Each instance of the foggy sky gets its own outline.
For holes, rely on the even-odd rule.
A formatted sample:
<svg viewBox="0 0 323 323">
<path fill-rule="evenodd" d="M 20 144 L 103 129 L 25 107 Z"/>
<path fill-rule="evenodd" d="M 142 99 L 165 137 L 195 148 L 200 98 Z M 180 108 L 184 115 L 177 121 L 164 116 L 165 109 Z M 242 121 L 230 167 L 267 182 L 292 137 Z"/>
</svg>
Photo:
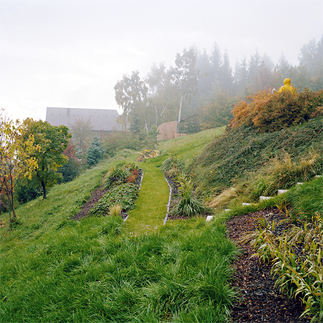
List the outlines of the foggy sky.
<svg viewBox="0 0 323 323">
<path fill-rule="evenodd" d="M 24 119 L 28 117 L 45 120 L 46 107 L 67 107 L 116 109 L 113 87 L 122 76 L 138 69 L 141 77 L 145 77 L 154 63 L 165 62 L 166 66 L 174 65 L 176 54 L 195 45 L 202 52 L 204 48 L 210 54 L 215 41 L 223 52 L 227 50 L 232 68 L 245 55 L 247 59 L 258 50 L 261 55 L 266 53 L 276 64 L 283 52 L 290 64 L 297 65 L 300 48 L 314 38 L 318 41 L 323 33 L 323 2 L 315 0 L 282 0 L 278 1 L 248 0 L 107 0 L 0 0 L 0 107 L 5 108 L 11 118 Z"/>
</svg>

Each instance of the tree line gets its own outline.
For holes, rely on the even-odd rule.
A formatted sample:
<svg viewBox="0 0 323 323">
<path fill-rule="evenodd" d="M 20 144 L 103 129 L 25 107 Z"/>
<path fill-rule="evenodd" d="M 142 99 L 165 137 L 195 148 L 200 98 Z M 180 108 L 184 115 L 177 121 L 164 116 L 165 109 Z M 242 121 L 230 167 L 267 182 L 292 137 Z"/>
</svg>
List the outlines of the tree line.
<svg viewBox="0 0 323 323">
<path fill-rule="evenodd" d="M 299 65 L 292 66 L 283 55 L 275 65 L 268 55 L 260 55 L 258 51 L 251 55 L 249 59 L 243 57 L 232 69 L 227 51 L 222 52 L 216 42 L 210 54 L 204 50 L 200 52 L 194 47 L 176 54 L 174 66 L 167 67 L 164 63 L 152 65 L 149 74 L 142 78 L 139 71 L 134 71 L 117 82 L 114 88 L 116 101 L 122 110 L 120 120 L 124 128 L 128 127 L 135 132 L 143 131 L 148 132 L 154 127 L 158 127 L 161 123 L 176 120 L 184 132 L 194 132 L 199 130 L 227 124 L 232 117 L 231 112 L 235 103 L 249 95 L 261 90 L 278 89 L 282 84 L 283 78 L 291 78 L 294 86 L 301 91 L 306 88 L 316 91 L 322 88 L 322 79 L 323 34 L 319 42 L 314 39 L 301 47 L 299 54 Z"/>
</svg>

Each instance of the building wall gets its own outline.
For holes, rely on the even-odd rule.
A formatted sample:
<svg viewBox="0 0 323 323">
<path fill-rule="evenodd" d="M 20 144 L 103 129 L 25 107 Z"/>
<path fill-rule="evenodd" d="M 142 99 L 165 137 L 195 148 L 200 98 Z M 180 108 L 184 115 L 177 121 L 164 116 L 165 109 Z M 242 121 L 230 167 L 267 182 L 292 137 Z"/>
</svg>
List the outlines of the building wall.
<svg viewBox="0 0 323 323">
<path fill-rule="evenodd" d="M 176 138 L 182 136 L 186 134 L 184 134 L 178 133 L 177 126 L 177 121 L 171 121 L 173 122 L 169 122 L 161 124 L 158 128 L 158 140 L 164 140 Z"/>
</svg>

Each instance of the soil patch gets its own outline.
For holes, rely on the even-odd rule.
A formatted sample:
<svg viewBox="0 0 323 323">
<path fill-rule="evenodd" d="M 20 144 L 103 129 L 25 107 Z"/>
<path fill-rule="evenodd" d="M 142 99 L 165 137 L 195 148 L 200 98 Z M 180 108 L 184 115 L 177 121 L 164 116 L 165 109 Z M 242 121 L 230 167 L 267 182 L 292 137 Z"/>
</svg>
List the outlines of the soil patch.
<svg viewBox="0 0 323 323">
<path fill-rule="evenodd" d="M 311 321 L 304 318 L 300 318 L 304 308 L 299 300 L 289 299 L 285 296 L 280 294 L 279 290 L 274 287 L 275 282 L 271 275 L 271 264 L 260 262 L 258 257 L 250 258 L 256 251 L 248 244 L 239 243 L 239 241 L 245 233 L 255 230 L 256 226 L 255 221 L 261 217 L 265 217 L 270 224 L 273 220 L 277 223 L 286 216 L 277 209 L 271 209 L 234 217 L 227 222 L 227 228 L 228 236 L 240 246 L 241 253 L 236 262 L 232 263 L 235 271 L 233 278 L 232 286 L 236 287 L 240 293 L 238 302 L 234 304 L 232 312 L 232 322 L 251 322 L 255 323 L 259 322 L 292 323 L 298 322 L 301 323 Z"/>
</svg>

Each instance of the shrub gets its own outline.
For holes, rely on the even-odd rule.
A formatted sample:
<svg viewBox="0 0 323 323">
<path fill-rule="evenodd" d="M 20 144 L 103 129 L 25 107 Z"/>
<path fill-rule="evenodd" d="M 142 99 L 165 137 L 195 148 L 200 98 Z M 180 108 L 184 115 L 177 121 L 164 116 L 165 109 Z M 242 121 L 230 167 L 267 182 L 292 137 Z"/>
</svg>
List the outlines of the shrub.
<svg viewBox="0 0 323 323">
<path fill-rule="evenodd" d="M 87 151 L 87 155 L 86 157 L 89 168 L 97 164 L 102 157 L 104 152 L 104 151 L 100 142 L 99 138 L 95 137 L 91 143 Z"/>
<path fill-rule="evenodd" d="M 35 180 L 25 180 L 22 182 L 19 178 L 16 182 L 15 191 L 15 195 L 17 199 L 18 202 L 23 204 L 33 200 L 42 195 L 42 191 L 40 186 L 39 186 Z"/>
<path fill-rule="evenodd" d="M 62 174 L 62 179 L 57 181 L 59 183 L 57 184 L 64 183 L 71 181 L 76 178 L 79 174 L 81 169 L 81 162 L 73 158 L 69 158 L 68 161 L 68 162 L 58 169 L 58 172 Z"/>
<path fill-rule="evenodd" d="M 178 159 L 176 156 L 171 155 L 171 156 L 162 163 L 161 169 L 167 176 L 171 177 L 176 178 L 178 174 L 183 172 L 185 166 L 183 161 Z"/>
<path fill-rule="evenodd" d="M 199 214 L 203 214 L 212 212 L 211 209 L 206 206 L 198 199 L 194 195 L 193 188 L 193 182 L 185 178 L 181 178 L 179 181 L 179 185 L 180 197 L 179 201 L 172 209 L 170 214 L 181 216 L 185 216 L 190 217 Z"/>
<path fill-rule="evenodd" d="M 323 96 L 323 90 L 315 92 L 306 89 L 297 96 L 293 96 L 288 90 L 281 93 L 276 92 L 273 94 L 267 91 L 259 92 L 248 97 L 246 101 L 241 101 L 232 109 L 233 118 L 230 122 L 230 127 L 234 128 L 244 126 L 252 126 L 256 128 L 258 132 L 272 132 L 295 125 L 298 125 L 312 118 L 322 114 Z"/>
<path fill-rule="evenodd" d="M 291 156 L 286 152 L 284 158 L 273 158 L 261 172 L 262 173 L 252 174 L 248 181 L 248 184 L 244 183 L 248 188 L 249 192 L 249 197 L 252 199 L 257 199 L 262 195 L 270 196 L 276 194 L 279 189 L 286 189 L 290 188 L 299 182 L 303 182 L 308 181 L 314 177 L 314 175 L 319 174 L 322 170 L 323 159 L 320 153 L 312 150 L 309 155 L 293 162 Z"/>
</svg>

